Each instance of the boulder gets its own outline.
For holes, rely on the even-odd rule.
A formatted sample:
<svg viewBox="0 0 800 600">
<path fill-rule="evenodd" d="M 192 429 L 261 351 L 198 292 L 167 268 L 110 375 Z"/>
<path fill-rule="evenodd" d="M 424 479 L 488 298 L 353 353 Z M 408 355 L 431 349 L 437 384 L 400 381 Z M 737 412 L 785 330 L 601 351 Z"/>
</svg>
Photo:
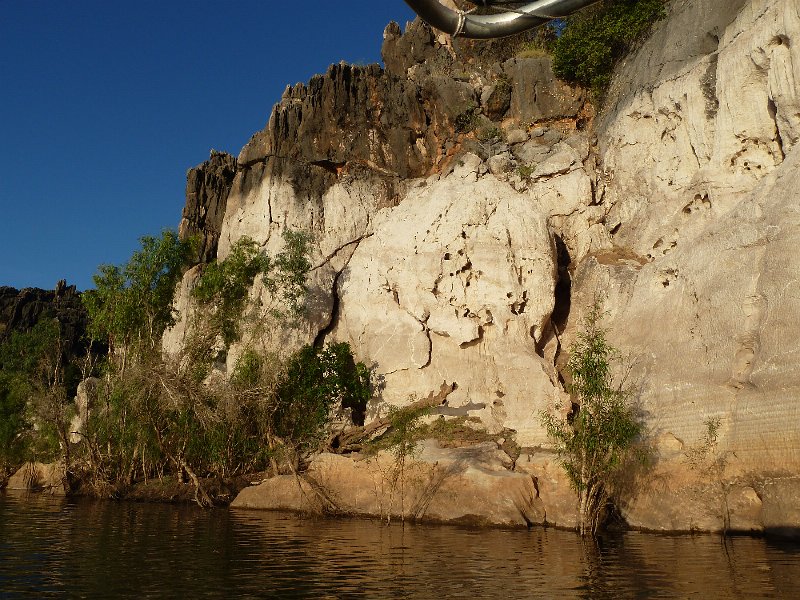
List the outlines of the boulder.
<svg viewBox="0 0 800 600">
<path fill-rule="evenodd" d="M 506 140 L 509 145 L 519 144 L 528 141 L 529 137 L 526 131 L 521 129 L 515 128 L 509 130 L 506 134 Z"/>
<path fill-rule="evenodd" d="M 492 120 L 499 120 L 503 118 L 510 108 L 511 100 L 511 86 L 506 80 L 502 79 L 496 83 L 485 88 L 481 95 L 481 105 L 486 116 Z"/>
<path fill-rule="evenodd" d="M 53 494 L 60 495 L 64 494 L 63 477 L 64 476 L 63 467 L 60 463 L 49 463 L 31 462 L 26 463 L 15 472 L 9 479 L 7 485 L 7 489 L 12 490 L 47 491 Z"/>
<path fill-rule="evenodd" d="M 445 449 L 432 439 L 421 443 L 418 452 L 408 457 L 402 471 L 392 453 L 384 452 L 370 457 L 321 454 L 314 459 L 306 473 L 299 477 L 278 476 L 242 491 L 232 504 L 232 508 L 271 509 L 285 509 L 311 512 L 330 511 L 341 514 L 353 514 L 431 522 L 444 522 L 477 525 L 522 526 L 543 522 L 543 513 L 533 479 L 528 475 L 507 470 L 504 464 L 508 457 L 492 442 L 456 449 Z"/>
</svg>

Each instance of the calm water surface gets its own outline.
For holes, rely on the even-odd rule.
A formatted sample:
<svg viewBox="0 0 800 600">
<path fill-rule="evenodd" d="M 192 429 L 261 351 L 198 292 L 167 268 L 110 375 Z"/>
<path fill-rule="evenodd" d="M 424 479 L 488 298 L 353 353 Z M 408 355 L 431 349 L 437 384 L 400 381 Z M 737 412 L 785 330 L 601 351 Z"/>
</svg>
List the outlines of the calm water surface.
<svg viewBox="0 0 800 600">
<path fill-rule="evenodd" d="M 83 597 L 138 597 L 314 598 L 327 599 L 352 598 L 502 598 L 800 598 L 800 544 L 735 537 L 724 546 L 716 536 L 668 537 L 627 532 L 607 540 L 599 551 L 585 546 L 574 533 L 552 530 L 484 530 L 439 526 L 387 526 L 374 521 L 307 519 L 289 514 L 225 510 L 203 511 L 192 507 L 64 500 L 39 495 L 25 496 L 0 493 L 0 598 Z"/>
</svg>

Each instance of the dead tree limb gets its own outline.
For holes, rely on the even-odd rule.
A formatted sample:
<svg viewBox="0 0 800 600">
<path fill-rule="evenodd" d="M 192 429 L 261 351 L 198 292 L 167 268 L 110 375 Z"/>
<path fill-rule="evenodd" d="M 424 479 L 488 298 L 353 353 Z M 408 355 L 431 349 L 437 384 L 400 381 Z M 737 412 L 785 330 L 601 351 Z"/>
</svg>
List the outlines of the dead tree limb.
<svg viewBox="0 0 800 600">
<path fill-rule="evenodd" d="M 374 420 L 365 426 L 355 427 L 336 435 L 329 443 L 329 447 L 334 448 L 336 452 L 341 453 L 354 450 L 362 443 L 388 427 L 392 423 L 388 417 L 383 417 Z M 426 397 L 410 404 L 406 409 L 413 410 L 436 407 L 444 404 L 447 398 L 457 387 L 456 382 L 451 383 L 443 382 L 438 392 L 432 392 Z"/>
</svg>

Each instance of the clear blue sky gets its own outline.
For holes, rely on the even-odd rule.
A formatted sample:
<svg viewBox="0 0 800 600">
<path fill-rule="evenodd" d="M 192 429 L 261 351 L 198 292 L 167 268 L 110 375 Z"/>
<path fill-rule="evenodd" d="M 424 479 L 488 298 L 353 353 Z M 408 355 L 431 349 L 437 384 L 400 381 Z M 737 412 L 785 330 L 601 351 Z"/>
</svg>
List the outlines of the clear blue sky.
<svg viewBox="0 0 800 600">
<path fill-rule="evenodd" d="M 414 16 L 403 0 L 215 1 L 208 0 L 115 2 L 94 0 L 0 0 L 0 285 L 52 288 L 61 277 L 86 290 L 99 263 L 123 263 L 138 246 L 138 237 L 178 225 L 183 201 L 186 170 L 207 159 L 211 148 L 237 154 L 249 137 L 265 126 L 270 110 L 287 84 L 304 81 L 336 62 L 379 62 L 383 28 L 391 19 L 403 24 Z"/>
</svg>

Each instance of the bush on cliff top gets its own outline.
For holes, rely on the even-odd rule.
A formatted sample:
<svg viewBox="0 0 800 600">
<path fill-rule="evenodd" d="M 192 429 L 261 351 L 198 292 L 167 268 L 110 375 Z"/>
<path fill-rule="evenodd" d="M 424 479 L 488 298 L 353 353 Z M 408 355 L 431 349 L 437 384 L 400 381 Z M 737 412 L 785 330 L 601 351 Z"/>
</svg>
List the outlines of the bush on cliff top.
<svg viewBox="0 0 800 600">
<path fill-rule="evenodd" d="M 552 44 L 554 72 L 559 78 L 588 87 L 597 95 L 601 95 L 609 85 L 614 66 L 649 29 L 654 22 L 664 17 L 666 0 L 607 0 L 597 5 L 567 18 L 562 33 Z"/>
</svg>

